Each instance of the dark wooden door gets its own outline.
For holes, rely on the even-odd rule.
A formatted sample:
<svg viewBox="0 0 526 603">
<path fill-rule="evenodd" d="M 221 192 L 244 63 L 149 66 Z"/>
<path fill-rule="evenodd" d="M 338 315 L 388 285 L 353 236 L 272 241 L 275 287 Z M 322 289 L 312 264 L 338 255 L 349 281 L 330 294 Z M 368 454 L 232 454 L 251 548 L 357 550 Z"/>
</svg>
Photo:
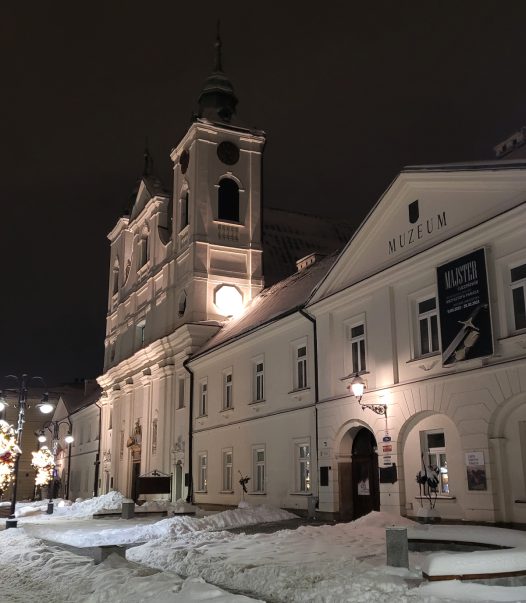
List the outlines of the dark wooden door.
<svg viewBox="0 0 526 603">
<path fill-rule="evenodd" d="M 373 435 L 368 429 L 362 428 L 356 436 L 353 442 L 352 465 L 352 489 L 353 511 L 353 520 L 369 513 L 374 510 L 379 511 L 380 507 L 379 488 L 378 461 L 376 450 L 376 441 Z"/>
<path fill-rule="evenodd" d="M 338 463 L 339 496 L 339 514 L 341 520 L 348 520 L 352 519 L 353 515 L 352 479 L 352 465 L 350 462 L 344 463 Z"/>
</svg>

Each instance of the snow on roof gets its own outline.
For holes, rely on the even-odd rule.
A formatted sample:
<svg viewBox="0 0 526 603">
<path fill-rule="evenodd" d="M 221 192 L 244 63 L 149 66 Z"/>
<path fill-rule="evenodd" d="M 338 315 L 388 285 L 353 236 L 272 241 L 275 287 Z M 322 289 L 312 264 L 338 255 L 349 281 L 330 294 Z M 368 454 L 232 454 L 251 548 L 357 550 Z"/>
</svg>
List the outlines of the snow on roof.
<svg viewBox="0 0 526 603">
<path fill-rule="evenodd" d="M 472 171 L 520 169 L 526 167 L 526 161 L 523 159 L 514 159 L 504 160 L 493 159 L 486 160 L 459 162 L 454 163 L 434 164 L 410 165 L 404 167 L 400 173 L 415 172 L 424 172 L 443 171 L 447 172 L 454 171 Z"/>
<path fill-rule="evenodd" d="M 214 336 L 193 356 L 198 357 L 214 348 L 224 345 L 233 340 L 295 311 L 302 306 L 317 283 L 328 271 L 336 259 L 337 254 L 333 254 L 317 262 L 264 290 L 252 300 L 251 304 L 247 307 L 241 315 L 226 322 L 222 329 Z"/>
</svg>

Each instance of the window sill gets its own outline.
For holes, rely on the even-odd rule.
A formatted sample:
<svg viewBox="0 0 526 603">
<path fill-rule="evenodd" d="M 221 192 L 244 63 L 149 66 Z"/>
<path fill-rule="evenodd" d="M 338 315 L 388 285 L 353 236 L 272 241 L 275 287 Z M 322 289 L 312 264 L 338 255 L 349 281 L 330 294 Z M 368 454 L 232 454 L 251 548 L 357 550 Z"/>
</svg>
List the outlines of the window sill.
<svg viewBox="0 0 526 603">
<path fill-rule="evenodd" d="M 265 496 L 268 494 L 265 492 L 250 492 L 246 494 L 252 496 Z M 524 502 L 526 502 L 525 500 Z"/>
<path fill-rule="evenodd" d="M 253 401 L 248 403 L 249 406 L 252 406 L 265 403 L 267 401 L 264 399 L 260 399 L 262 400 L 253 400 Z"/>
<path fill-rule="evenodd" d="M 196 489 L 195 494 L 206 494 L 208 493 L 207 490 L 197 490 Z"/>
<path fill-rule="evenodd" d="M 232 407 L 224 408 L 223 408 L 219 411 L 222 413 L 227 413 L 234 410 L 234 409 L 233 405 Z"/>
<path fill-rule="evenodd" d="M 196 416 L 196 419 L 204 419 L 208 418 L 208 415 L 207 414 L 204 414 Z"/>
<path fill-rule="evenodd" d="M 220 494 L 234 494 L 234 491 L 232 490 L 223 490 L 218 493 Z"/>
<path fill-rule="evenodd" d="M 230 226 L 240 227 L 240 228 L 244 226 L 244 224 L 238 221 L 233 221 L 224 219 L 220 219 L 218 218 L 213 220 L 214 223 L 218 224 L 222 224 Z"/>
<path fill-rule="evenodd" d="M 437 495 L 436 500 L 456 500 L 456 496 L 442 495 Z M 426 496 L 416 496 L 415 499 L 418 500 L 428 500 L 430 499 Z M 435 500 L 435 499 L 433 495 L 431 500 Z"/>
<path fill-rule="evenodd" d="M 406 364 L 408 364 L 430 360 L 436 359 L 441 360 L 441 352 L 434 352 L 432 353 L 419 356 L 416 356 L 406 361 Z"/>
<path fill-rule="evenodd" d="M 312 492 L 290 492 L 289 495 L 292 496 L 313 496 Z"/>
</svg>

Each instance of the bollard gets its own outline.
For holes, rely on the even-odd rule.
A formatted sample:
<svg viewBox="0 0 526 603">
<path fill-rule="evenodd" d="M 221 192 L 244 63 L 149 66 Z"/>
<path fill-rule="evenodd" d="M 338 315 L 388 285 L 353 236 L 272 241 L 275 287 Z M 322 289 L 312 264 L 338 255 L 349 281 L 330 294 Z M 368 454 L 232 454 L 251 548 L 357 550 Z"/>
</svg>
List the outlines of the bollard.
<svg viewBox="0 0 526 603">
<path fill-rule="evenodd" d="M 386 536 L 387 564 L 388 566 L 409 568 L 408 553 L 408 547 L 407 528 L 403 527 L 393 527 L 395 526 L 386 528 Z"/>
<path fill-rule="evenodd" d="M 54 503 L 50 501 L 47 505 L 47 509 L 46 513 L 49 514 L 53 514 L 54 510 Z"/>
<path fill-rule="evenodd" d="M 10 518 L 6 520 L 6 529 L 13 528 L 17 528 L 17 519 L 13 518 Z"/>
<path fill-rule="evenodd" d="M 130 519 L 134 518 L 135 514 L 135 505 L 134 501 L 123 501 L 122 504 L 122 512 L 121 517 L 124 519 Z"/>
</svg>

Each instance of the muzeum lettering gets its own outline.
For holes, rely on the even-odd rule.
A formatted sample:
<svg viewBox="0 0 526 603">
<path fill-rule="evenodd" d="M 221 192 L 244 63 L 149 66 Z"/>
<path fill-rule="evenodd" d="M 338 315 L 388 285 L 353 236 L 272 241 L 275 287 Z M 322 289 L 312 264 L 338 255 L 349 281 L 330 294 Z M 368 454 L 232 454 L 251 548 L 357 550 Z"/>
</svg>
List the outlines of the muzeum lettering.
<svg viewBox="0 0 526 603">
<path fill-rule="evenodd" d="M 417 241 L 422 239 L 426 236 L 447 226 L 446 217 L 446 213 L 445 211 L 413 226 L 388 241 L 388 253 L 390 255 Z"/>
</svg>

